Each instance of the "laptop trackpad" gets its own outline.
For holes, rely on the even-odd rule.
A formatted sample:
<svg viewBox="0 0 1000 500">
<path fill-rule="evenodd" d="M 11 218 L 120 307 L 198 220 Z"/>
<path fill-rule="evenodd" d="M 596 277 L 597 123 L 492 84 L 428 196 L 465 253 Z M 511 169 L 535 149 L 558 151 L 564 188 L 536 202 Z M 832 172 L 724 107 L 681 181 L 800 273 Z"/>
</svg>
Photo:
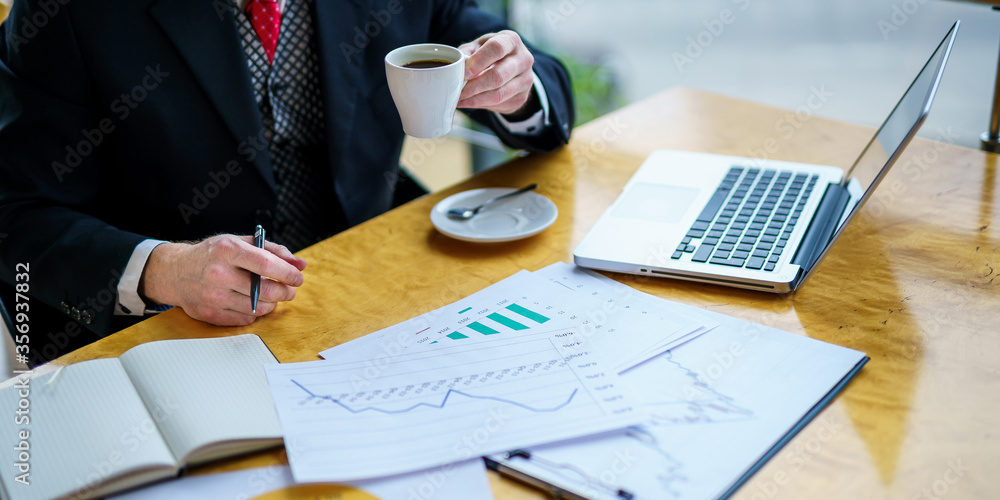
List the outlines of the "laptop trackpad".
<svg viewBox="0 0 1000 500">
<path fill-rule="evenodd" d="M 649 183 L 636 183 L 623 198 L 614 211 L 613 216 L 617 217 L 644 220 L 661 223 L 674 224 L 681 220 L 701 190 L 697 188 Z"/>
</svg>

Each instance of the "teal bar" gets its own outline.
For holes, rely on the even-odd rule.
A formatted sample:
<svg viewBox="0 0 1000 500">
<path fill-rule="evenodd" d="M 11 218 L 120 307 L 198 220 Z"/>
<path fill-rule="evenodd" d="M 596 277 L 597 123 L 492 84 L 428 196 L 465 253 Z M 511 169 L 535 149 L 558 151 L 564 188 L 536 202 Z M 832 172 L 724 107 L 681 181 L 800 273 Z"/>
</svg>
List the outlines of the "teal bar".
<svg viewBox="0 0 1000 500">
<path fill-rule="evenodd" d="M 529 327 L 508 318 L 498 313 L 493 313 L 487 316 L 490 319 L 505 326 L 514 330 L 524 330 L 529 329 Z"/>
<path fill-rule="evenodd" d="M 462 314 L 466 312 L 471 310 L 473 308 L 471 307 L 466 307 L 468 308 L 464 309 L 457 314 Z"/>
<path fill-rule="evenodd" d="M 455 339 L 455 340 L 468 338 L 467 336 L 463 334 L 458 332 L 455 332 L 448 335 L 447 336 L 448 338 Z"/>
<path fill-rule="evenodd" d="M 477 322 L 472 322 L 474 323 L 469 324 L 469 328 L 475 331 L 484 335 L 490 335 L 499 333 L 499 332 L 482 324 Z"/>
<path fill-rule="evenodd" d="M 544 316 L 540 314 L 523 307 L 517 304 L 512 304 L 508 306 L 507 305 L 507 309 L 515 313 L 525 317 L 533 321 L 541 324 L 547 322 L 550 318 Z"/>
</svg>

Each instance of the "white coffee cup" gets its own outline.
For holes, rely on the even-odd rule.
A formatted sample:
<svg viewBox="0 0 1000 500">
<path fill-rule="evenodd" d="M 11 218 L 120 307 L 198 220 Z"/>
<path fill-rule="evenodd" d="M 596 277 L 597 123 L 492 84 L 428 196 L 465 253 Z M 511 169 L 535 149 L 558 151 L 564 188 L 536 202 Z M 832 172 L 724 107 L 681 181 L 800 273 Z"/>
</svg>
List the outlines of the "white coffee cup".
<svg viewBox="0 0 1000 500">
<path fill-rule="evenodd" d="M 389 89 L 400 116 L 404 132 L 408 135 L 419 138 L 434 138 L 447 134 L 451 129 L 458 101 L 465 82 L 464 76 L 466 55 L 456 48 L 445 45 L 424 43 L 400 47 L 385 55 L 385 67 Z M 443 61 L 449 64 L 430 68 L 403 67 L 409 63 L 431 60 Z"/>
</svg>

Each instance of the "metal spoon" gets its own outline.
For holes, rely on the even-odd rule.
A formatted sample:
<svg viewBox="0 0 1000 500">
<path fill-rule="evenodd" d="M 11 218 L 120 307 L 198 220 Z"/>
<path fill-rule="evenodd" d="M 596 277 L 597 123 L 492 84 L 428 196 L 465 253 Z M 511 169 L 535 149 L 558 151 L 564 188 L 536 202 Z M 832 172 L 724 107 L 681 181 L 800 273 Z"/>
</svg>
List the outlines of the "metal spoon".
<svg viewBox="0 0 1000 500">
<path fill-rule="evenodd" d="M 515 196 L 535 189 L 539 186 L 534 183 L 515 191 L 495 197 L 484 202 L 473 208 L 454 208 L 447 211 L 447 216 L 454 219 L 466 220 L 471 218 L 477 214 L 483 208 L 500 200 Z"/>
</svg>

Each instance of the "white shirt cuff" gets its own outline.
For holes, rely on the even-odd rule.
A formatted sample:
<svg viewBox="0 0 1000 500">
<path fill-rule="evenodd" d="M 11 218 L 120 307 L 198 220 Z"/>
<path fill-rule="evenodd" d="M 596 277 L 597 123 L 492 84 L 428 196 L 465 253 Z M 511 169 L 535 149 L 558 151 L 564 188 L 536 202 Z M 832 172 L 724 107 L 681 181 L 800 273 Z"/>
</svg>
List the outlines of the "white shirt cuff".
<svg viewBox="0 0 1000 500">
<path fill-rule="evenodd" d="M 165 242 L 160 240 L 146 239 L 135 247 L 117 287 L 118 299 L 115 309 L 115 315 L 143 316 L 146 311 L 146 306 L 138 291 L 139 281 L 150 254 L 155 247 Z"/>
<path fill-rule="evenodd" d="M 549 107 L 546 93 L 541 81 L 533 71 L 533 86 L 540 102 L 542 109 L 523 121 L 517 122 L 509 122 L 501 113 L 493 112 L 498 120 L 507 130 L 513 134 L 532 136 L 540 134 L 549 124 Z"/>
</svg>

